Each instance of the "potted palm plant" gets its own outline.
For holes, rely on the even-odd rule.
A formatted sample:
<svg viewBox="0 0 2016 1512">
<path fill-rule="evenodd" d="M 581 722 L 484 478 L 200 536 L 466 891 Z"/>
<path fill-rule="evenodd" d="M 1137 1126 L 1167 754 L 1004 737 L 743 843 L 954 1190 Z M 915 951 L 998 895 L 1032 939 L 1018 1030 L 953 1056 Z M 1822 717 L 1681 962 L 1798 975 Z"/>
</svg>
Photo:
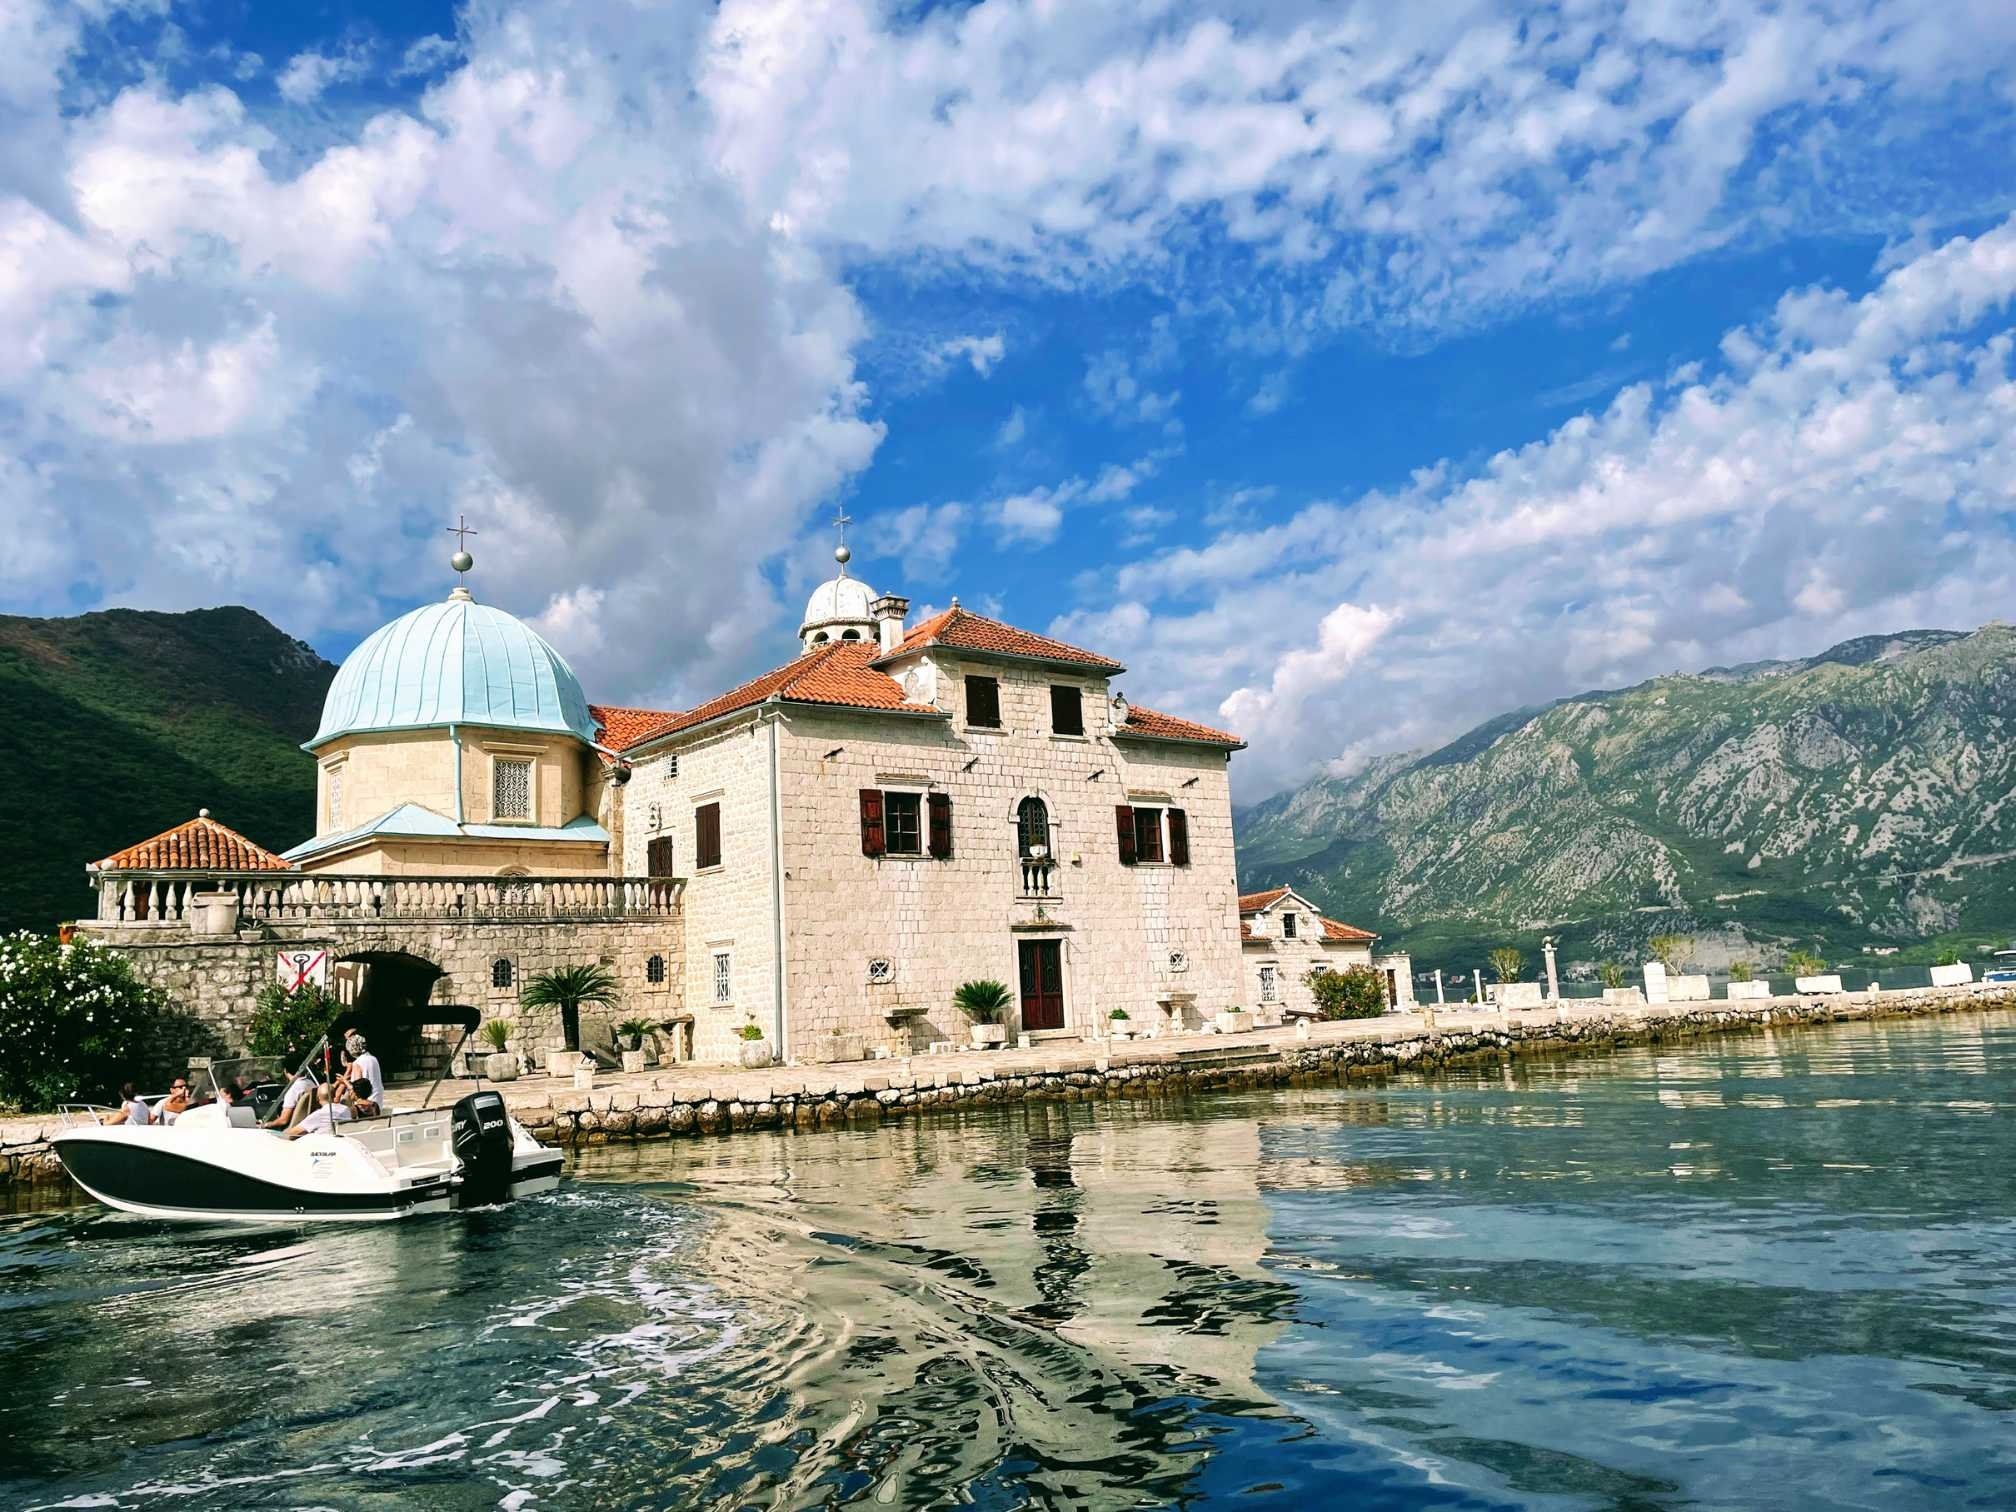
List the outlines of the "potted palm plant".
<svg viewBox="0 0 2016 1512">
<path fill-rule="evenodd" d="M 1003 1021 L 1013 1001 L 1007 985 L 998 981 L 982 979 L 964 983 L 954 992 L 954 1006 L 971 1020 L 971 1043 L 978 1049 L 997 1048 L 1005 1042 L 1006 1029 Z"/>
<path fill-rule="evenodd" d="M 507 1049 L 514 1028 L 507 1019 L 489 1018 L 482 1022 L 479 1033 L 482 1041 L 491 1047 L 491 1052 L 484 1060 L 482 1074 L 491 1081 L 508 1081 L 517 1079 L 520 1070 L 518 1057 Z"/>
<path fill-rule="evenodd" d="M 580 1011 L 584 1005 L 614 1006 L 617 1001 L 617 986 L 613 975 L 600 964 L 564 967 L 534 975 L 521 992 L 520 1003 L 525 1008 L 556 1010 L 567 1051 L 549 1051 L 546 1065 L 549 1073 L 563 1076 L 579 1069 Z"/>
<path fill-rule="evenodd" d="M 646 1067 L 647 1053 L 644 1047 L 644 1038 L 653 1031 L 650 1022 L 639 1018 L 625 1020 L 617 1026 L 622 1068 L 626 1073 L 642 1072 Z"/>
<path fill-rule="evenodd" d="M 742 1043 L 739 1048 L 739 1060 L 742 1067 L 755 1069 L 769 1066 L 772 1061 L 772 1048 L 765 1042 L 762 1028 L 752 1022 L 742 1025 L 738 1032 Z"/>
</svg>

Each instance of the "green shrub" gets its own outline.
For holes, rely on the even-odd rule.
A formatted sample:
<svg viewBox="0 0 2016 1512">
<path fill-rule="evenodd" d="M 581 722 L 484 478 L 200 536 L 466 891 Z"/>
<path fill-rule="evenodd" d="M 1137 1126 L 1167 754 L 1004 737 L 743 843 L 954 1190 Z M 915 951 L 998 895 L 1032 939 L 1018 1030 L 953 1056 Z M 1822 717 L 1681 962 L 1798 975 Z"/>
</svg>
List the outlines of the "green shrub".
<svg viewBox="0 0 2016 1512">
<path fill-rule="evenodd" d="M 1690 937 L 1675 933 L 1667 933 L 1655 936 L 1648 942 L 1648 948 L 1653 958 L 1665 967 L 1669 973 L 1679 974 L 1691 956 L 1693 942 Z"/>
<path fill-rule="evenodd" d="M 1753 967 L 1748 961 L 1738 960 L 1731 963 L 1729 970 L 1729 980 L 1733 982 L 1746 983 L 1753 980 Z"/>
<path fill-rule="evenodd" d="M 1319 1016 L 1326 1020 L 1355 1019 L 1379 1017 L 1386 1011 L 1385 984 L 1380 973 L 1367 966 L 1353 966 L 1341 971 L 1326 967 L 1314 967 L 1303 977 L 1315 1000 Z"/>
<path fill-rule="evenodd" d="M 1823 973 L 1827 964 L 1822 957 L 1812 951 L 1800 949 L 1788 953 L 1785 959 L 1785 969 L 1794 976 L 1810 976 Z"/>
<path fill-rule="evenodd" d="M 1598 968 L 1599 979 L 1605 988 L 1620 989 L 1627 985 L 1627 974 L 1623 966 L 1613 961 L 1607 961 L 1600 964 Z"/>
<path fill-rule="evenodd" d="M 1951 947 L 1946 947 L 1937 952 L 1933 963 L 1938 966 L 1950 966 L 1962 964 L 1963 958 L 1959 951 Z"/>
<path fill-rule="evenodd" d="M 1523 980 L 1524 964 L 1523 952 L 1510 946 L 1494 949 L 1489 956 L 1490 964 L 1500 983 L 1515 983 Z"/>
<path fill-rule="evenodd" d="M 310 982 L 290 991 L 275 980 L 257 992 L 247 1045 L 247 1054 L 281 1058 L 291 1071 L 334 1025 L 342 1006 L 332 994 Z"/>
<path fill-rule="evenodd" d="M 975 1024 L 992 1024 L 1000 1022 L 1012 1004 L 1012 996 L 1007 986 L 999 981 L 981 979 L 967 982 L 956 989 L 953 996 L 954 1005 Z"/>
<path fill-rule="evenodd" d="M 761 1041 L 764 1037 L 763 1029 L 758 1025 L 753 1023 L 746 1023 L 740 1027 L 738 1032 L 741 1039 L 750 1042 Z"/>
<path fill-rule="evenodd" d="M 108 1101 L 122 1081 L 131 1079 L 146 1089 L 165 1086 L 166 1074 L 190 1053 L 217 1053 L 222 1048 L 214 1033 L 177 1007 L 163 992 L 140 981 L 123 955 L 82 940 L 65 946 L 51 936 L 26 931 L 0 937 L 0 1101 L 34 1112 L 46 1111 L 67 1100 Z"/>
<path fill-rule="evenodd" d="M 506 1050 L 514 1026 L 508 1020 L 499 1018 L 489 1018 L 482 1021 L 479 1028 L 479 1038 L 494 1050 L 501 1052 Z"/>
<path fill-rule="evenodd" d="M 640 1050 L 645 1036 L 654 1031 L 651 1022 L 638 1018 L 623 1020 L 617 1027 L 617 1033 L 628 1042 L 626 1048 L 633 1051 Z"/>
</svg>

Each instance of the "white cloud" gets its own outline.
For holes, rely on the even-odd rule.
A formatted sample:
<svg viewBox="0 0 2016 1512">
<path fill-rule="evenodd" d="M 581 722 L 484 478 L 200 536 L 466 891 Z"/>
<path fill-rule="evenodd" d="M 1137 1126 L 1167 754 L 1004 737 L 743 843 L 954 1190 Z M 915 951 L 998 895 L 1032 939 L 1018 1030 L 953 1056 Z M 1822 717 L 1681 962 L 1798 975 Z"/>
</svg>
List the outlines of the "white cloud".
<svg viewBox="0 0 2016 1512">
<path fill-rule="evenodd" d="M 997 331 L 988 336 L 978 337 L 969 335 L 950 338 L 940 342 L 926 353 L 923 364 L 927 372 L 935 373 L 958 361 L 964 360 L 978 376 L 986 378 L 1005 355 L 1005 339 L 1002 332 Z"/>
<path fill-rule="evenodd" d="M 993 444 L 998 449 L 1008 449 L 1018 445 L 1026 438 L 1028 427 L 1028 417 L 1025 408 L 1017 404 L 996 431 Z"/>
<path fill-rule="evenodd" d="M 1248 413 L 1257 416 L 1271 415 L 1280 409 L 1290 395 L 1290 374 L 1284 370 L 1277 370 L 1264 378 L 1247 400 L 1245 407 Z"/>
<path fill-rule="evenodd" d="M 1631 281 L 1711 247 L 1796 224 L 1852 230 L 1974 208 L 1938 170 L 1953 147 L 1924 128 L 1979 125 L 1983 152 L 2003 138 L 2016 10 L 1992 0 L 1794 0 L 1772 7 L 1735 0 L 1653 5 L 1604 0 L 1529 9 L 1483 0 L 1397 7 L 1364 0 L 1239 0 L 1217 6 L 1014 0 L 897 14 L 874 0 L 727 0 L 712 31 L 700 88 L 712 107 L 717 156 L 753 204 L 797 235 L 872 257 L 943 256 L 1065 280 L 1180 267 L 1203 243 L 1258 252 L 1281 274 L 1259 325 L 1290 346 L 1338 322 L 1439 329 L 1512 304 Z"/>
<path fill-rule="evenodd" d="M 1241 762 L 1242 790 L 1250 797 L 1349 751 L 1402 748 L 1449 737 L 1505 709 L 1675 670 L 1812 652 L 1853 635 L 1925 625 L 1967 627 L 2006 612 L 2016 553 L 2008 527 L 2016 511 L 2016 315 L 2016 220 L 1974 238 L 1953 240 L 1897 267 L 1860 300 L 1829 289 L 1792 290 L 1763 322 L 1725 337 L 1721 369 L 1622 389 L 1609 404 L 1466 473 L 1445 465 L 1421 470 L 1403 490 L 1308 505 L 1286 521 L 1227 529 L 1206 546 L 1165 549 L 1100 579 L 1114 598 L 1059 621 L 1056 633 L 1102 645 L 1133 666 L 1141 697 L 1226 721 L 1255 742 Z"/>
<path fill-rule="evenodd" d="M 357 81 L 367 75 L 371 62 L 369 50 L 354 42 L 334 54 L 311 49 L 301 52 L 292 57 L 276 78 L 276 86 L 281 96 L 290 103 L 297 105 L 311 104 L 334 85 Z"/>
</svg>

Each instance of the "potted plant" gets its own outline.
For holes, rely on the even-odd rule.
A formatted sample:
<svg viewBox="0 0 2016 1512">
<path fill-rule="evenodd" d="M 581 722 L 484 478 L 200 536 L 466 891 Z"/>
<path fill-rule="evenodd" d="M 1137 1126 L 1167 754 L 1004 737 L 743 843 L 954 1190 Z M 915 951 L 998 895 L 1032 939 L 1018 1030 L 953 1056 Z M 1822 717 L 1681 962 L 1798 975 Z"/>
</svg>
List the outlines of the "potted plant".
<svg viewBox="0 0 2016 1512">
<path fill-rule="evenodd" d="M 964 983 L 954 992 L 954 1004 L 971 1022 L 971 1040 L 974 1047 L 979 1049 L 998 1048 L 1006 1041 L 1006 1028 L 1002 1021 L 1012 1004 L 1012 997 L 1006 985 L 998 981 L 982 979 Z"/>
<path fill-rule="evenodd" d="M 518 1057 L 507 1049 L 513 1028 L 509 1021 L 497 1018 L 483 1020 L 479 1031 L 481 1039 L 491 1047 L 491 1053 L 485 1058 L 482 1073 L 488 1079 L 494 1081 L 509 1081 L 518 1078 L 520 1068 Z"/>
<path fill-rule="evenodd" d="M 1110 1029 L 1113 1039 L 1130 1040 L 1132 1036 L 1131 1017 L 1124 1008 L 1114 1008 L 1108 1016 Z"/>
<path fill-rule="evenodd" d="M 1254 1027 L 1255 1019 L 1253 1012 L 1242 1007 L 1236 1006 L 1220 1010 L 1215 1017 L 1215 1023 L 1219 1033 L 1224 1034 L 1250 1031 Z"/>
<path fill-rule="evenodd" d="M 534 975 L 521 991 L 520 1004 L 525 1007 L 557 1010 L 565 1050 L 548 1051 L 548 1070 L 556 1076 L 580 1069 L 581 1060 L 578 1056 L 580 1009 L 589 1004 L 612 1007 L 618 1002 L 615 977 L 602 965 L 583 965 L 560 968 Z"/>
<path fill-rule="evenodd" d="M 645 1070 L 647 1053 L 644 1047 L 644 1037 L 652 1032 L 652 1026 L 648 1021 L 637 1018 L 630 1018 L 617 1025 L 622 1068 L 627 1074 Z"/>
<path fill-rule="evenodd" d="M 738 1032 L 742 1043 L 739 1048 L 739 1060 L 743 1067 L 753 1069 L 767 1067 L 772 1063 L 772 1049 L 765 1041 L 761 1026 L 752 1023 L 742 1025 Z"/>
</svg>

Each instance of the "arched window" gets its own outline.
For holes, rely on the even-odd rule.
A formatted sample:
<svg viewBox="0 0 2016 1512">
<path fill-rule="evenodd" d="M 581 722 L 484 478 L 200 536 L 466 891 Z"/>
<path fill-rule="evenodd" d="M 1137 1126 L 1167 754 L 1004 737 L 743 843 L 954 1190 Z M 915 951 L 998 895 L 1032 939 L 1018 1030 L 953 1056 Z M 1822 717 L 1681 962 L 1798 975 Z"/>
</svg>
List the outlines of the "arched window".
<svg viewBox="0 0 2016 1512">
<path fill-rule="evenodd" d="M 841 639 L 845 641 L 858 641 L 861 637 L 859 631 L 854 629 L 848 629 L 842 632 Z"/>
<path fill-rule="evenodd" d="M 508 958 L 498 958 L 493 963 L 491 977 L 493 988 L 507 989 L 513 986 L 515 977 L 515 969 L 512 961 Z"/>
<path fill-rule="evenodd" d="M 823 630 L 814 635 L 812 639 L 814 644 L 826 644 L 829 640 L 829 634 Z"/>
<path fill-rule="evenodd" d="M 646 972 L 647 982 L 654 985 L 661 985 L 665 980 L 665 962 L 663 956 L 658 954 L 653 954 L 648 959 L 646 965 Z"/>
<path fill-rule="evenodd" d="M 1036 847 L 1041 847 L 1044 855 L 1049 856 L 1051 838 L 1047 807 L 1041 799 L 1033 796 L 1022 799 L 1017 810 L 1017 829 L 1018 851 L 1021 856 L 1030 857 L 1037 854 Z"/>
</svg>

